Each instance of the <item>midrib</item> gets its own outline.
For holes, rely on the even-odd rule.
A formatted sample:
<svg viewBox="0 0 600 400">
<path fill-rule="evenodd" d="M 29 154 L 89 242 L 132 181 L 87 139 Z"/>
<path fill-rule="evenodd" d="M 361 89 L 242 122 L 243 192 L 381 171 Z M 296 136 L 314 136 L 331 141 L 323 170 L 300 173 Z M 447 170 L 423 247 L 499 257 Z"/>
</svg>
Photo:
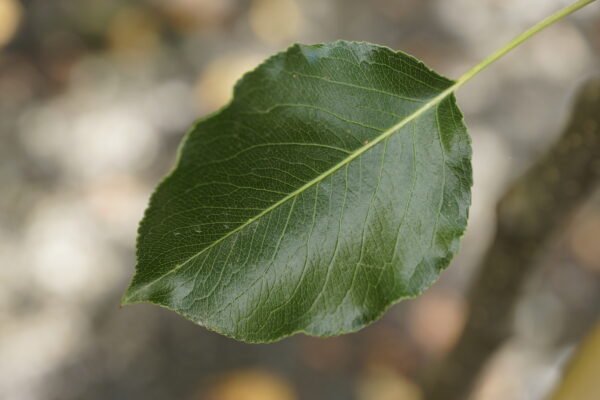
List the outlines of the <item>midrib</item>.
<svg viewBox="0 0 600 400">
<path fill-rule="evenodd" d="M 412 121 L 418 118 L 430 109 L 436 106 L 443 100 L 451 94 L 466 81 L 461 78 L 452 85 L 409 115 L 405 118 L 383 132 L 373 140 L 351 153 L 341 161 L 335 165 L 276 202 L 258 214 L 215 241 L 171 270 L 170 271 L 130 293 L 128 289 L 127 295 L 123 300 L 123 304 L 128 303 L 131 298 L 136 294 L 146 289 L 170 275 L 176 272 L 191 261 L 238 232 L 244 229 L 267 214 L 311 187 L 317 184 L 383 141 Z"/>
</svg>

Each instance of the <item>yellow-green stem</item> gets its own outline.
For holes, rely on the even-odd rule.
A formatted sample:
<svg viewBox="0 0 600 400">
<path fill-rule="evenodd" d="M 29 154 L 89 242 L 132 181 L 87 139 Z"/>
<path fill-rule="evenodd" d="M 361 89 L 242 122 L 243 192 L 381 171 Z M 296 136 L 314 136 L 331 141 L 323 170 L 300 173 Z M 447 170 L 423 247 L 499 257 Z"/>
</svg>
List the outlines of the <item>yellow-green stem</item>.
<svg viewBox="0 0 600 400">
<path fill-rule="evenodd" d="M 453 86 L 454 91 L 487 67 L 519 45 L 542 30 L 583 7 L 597 0 L 579 0 L 563 8 L 533 26 L 516 37 L 504 46 L 489 56 L 484 60 L 469 70 L 460 77 Z"/>
</svg>

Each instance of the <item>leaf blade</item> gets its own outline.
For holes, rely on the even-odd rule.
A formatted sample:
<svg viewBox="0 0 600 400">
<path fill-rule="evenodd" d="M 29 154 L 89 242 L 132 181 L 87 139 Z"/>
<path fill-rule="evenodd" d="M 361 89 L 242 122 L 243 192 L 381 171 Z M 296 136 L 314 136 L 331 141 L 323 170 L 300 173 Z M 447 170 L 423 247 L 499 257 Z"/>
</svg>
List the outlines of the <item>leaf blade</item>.
<svg viewBox="0 0 600 400">
<path fill-rule="evenodd" d="M 452 95 L 453 83 L 430 70 L 410 56 L 366 43 L 337 42 L 313 46 L 297 45 L 269 59 L 237 84 L 233 102 L 219 113 L 200 122 L 187 138 L 175 171 L 158 187 L 140 227 L 137 272 L 124 298 L 124 303 L 148 301 L 170 308 L 209 328 L 245 341 L 269 341 L 300 331 L 323 336 L 354 330 L 377 318 L 389 305 L 403 297 L 414 295 L 432 283 L 440 269 L 446 266 L 466 223 L 471 183 L 469 139 Z M 411 282 L 405 275 L 426 257 L 423 251 L 411 250 L 399 240 L 401 231 L 411 228 L 408 240 L 431 238 L 432 248 L 438 228 L 445 188 L 439 189 L 439 171 L 443 172 L 445 187 L 446 159 L 444 146 L 449 146 L 453 166 L 461 177 L 454 185 L 458 219 L 449 228 L 445 256 L 432 271 L 419 267 L 422 282 Z M 403 175 L 389 172 L 406 164 L 412 169 L 408 194 L 399 184 Z M 389 253 L 389 244 L 379 244 L 376 236 L 383 242 L 396 242 L 389 262 L 373 253 L 376 246 Z M 423 215 L 416 219 L 409 213 L 415 192 L 418 200 L 431 206 L 418 209 Z M 338 232 L 333 243 L 326 233 L 335 231 L 334 205 L 338 205 Z M 438 110 L 444 103 L 443 124 L 447 136 L 445 144 Z M 361 305 L 346 296 L 353 291 L 364 297 Z M 397 231 L 396 238 L 373 230 L 375 225 L 385 232 Z M 387 288 L 381 280 L 385 269 L 392 286 Z M 339 268 L 341 264 L 355 265 L 352 274 Z M 345 216 L 344 209 L 350 209 L 360 217 Z M 340 284 L 332 285 L 332 276 L 342 276 Z M 259 246 L 255 240 L 257 230 L 263 236 Z M 432 229 L 424 226 L 426 220 L 435 221 Z M 363 223 L 360 235 L 352 226 Z M 437 216 L 429 215 L 438 203 Z M 318 195 L 321 185 L 328 196 Z M 220 212 L 208 213 L 225 203 Z M 383 177 L 385 191 L 378 193 Z M 299 148 L 311 148 L 311 153 L 303 153 Z M 374 279 L 374 289 L 364 285 Z M 325 246 L 313 242 L 316 235 Z M 175 229 L 164 228 L 166 220 Z M 310 229 L 302 225 L 308 217 Z M 439 150 L 430 145 L 438 140 Z M 405 199 L 397 202 L 390 194 Z M 332 95 L 345 101 L 335 102 Z"/>
</svg>

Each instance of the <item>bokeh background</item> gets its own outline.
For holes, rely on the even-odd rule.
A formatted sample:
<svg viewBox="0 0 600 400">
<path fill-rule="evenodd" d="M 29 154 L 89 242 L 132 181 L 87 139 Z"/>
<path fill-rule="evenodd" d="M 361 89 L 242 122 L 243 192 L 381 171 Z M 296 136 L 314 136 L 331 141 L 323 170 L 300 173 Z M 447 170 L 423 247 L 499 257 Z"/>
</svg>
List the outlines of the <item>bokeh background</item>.
<svg viewBox="0 0 600 400">
<path fill-rule="evenodd" d="M 307 399 L 420 400 L 420 386 L 455 342 L 466 319 L 465 291 L 494 230 L 496 201 L 506 187 L 552 143 L 567 120 L 576 88 L 600 68 L 600 4 L 593 4 L 553 26 L 471 81 L 457 94 L 473 138 L 475 186 L 469 228 L 458 256 L 439 282 L 422 297 L 395 305 L 382 319 L 358 333 L 322 340 L 300 335 L 267 345 L 244 345 L 205 330 L 164 309 L 144 304 L 119 308 L 120 298 L 134 270 L 136 229 L 152 189 L 173 164 L 178 143 L 193 121 L 228 102 L 233 82 L 267 56 L 295 42 L 312 43 L 342 39 L 374 42 L 413 54 L 444 75 L 455 78 L 512 37 L 569 1 L 543 0 L 0 0 L 0 400 L 128 399 L 291 400 Z M 474 399 L 543 399 L 553 388 L 577 342 L 600 314 L 600 194 L 592 197 L 548 248 L 522 296 L 514 323 L 514 335 L 485 369 Z"/>
</svg>

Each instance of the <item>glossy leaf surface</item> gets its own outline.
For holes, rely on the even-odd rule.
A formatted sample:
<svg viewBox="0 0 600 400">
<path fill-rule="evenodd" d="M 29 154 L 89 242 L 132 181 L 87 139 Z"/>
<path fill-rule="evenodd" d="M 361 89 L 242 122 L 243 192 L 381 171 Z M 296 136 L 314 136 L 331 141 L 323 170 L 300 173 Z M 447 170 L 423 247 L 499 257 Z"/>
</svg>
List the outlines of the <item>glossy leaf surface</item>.
<svg viewBox="0 0 600 400">
<path fill-rule="evenodd" d="M 470 141 L 452 93 L 453 82 L 439 75 L 408 55 L 369 43 L 339 42 L 316 45 L 295 45 L 269 59 L 237 83 L 232 102 L 221 111 L 198 122 L 185 138 L 175 170 L 157 187 L 139 229 L 137 269 L 122 303 L 150 302 L 166 307 L 207 328 L 245 342 L 268 342 L 298 332 L 324 337 L 357 330 L 381 316 L 385 309 L 398 300 L 420 294 L 434 282 L 455 253 L 467 220 L 471 186 Z"/>
</svg>

